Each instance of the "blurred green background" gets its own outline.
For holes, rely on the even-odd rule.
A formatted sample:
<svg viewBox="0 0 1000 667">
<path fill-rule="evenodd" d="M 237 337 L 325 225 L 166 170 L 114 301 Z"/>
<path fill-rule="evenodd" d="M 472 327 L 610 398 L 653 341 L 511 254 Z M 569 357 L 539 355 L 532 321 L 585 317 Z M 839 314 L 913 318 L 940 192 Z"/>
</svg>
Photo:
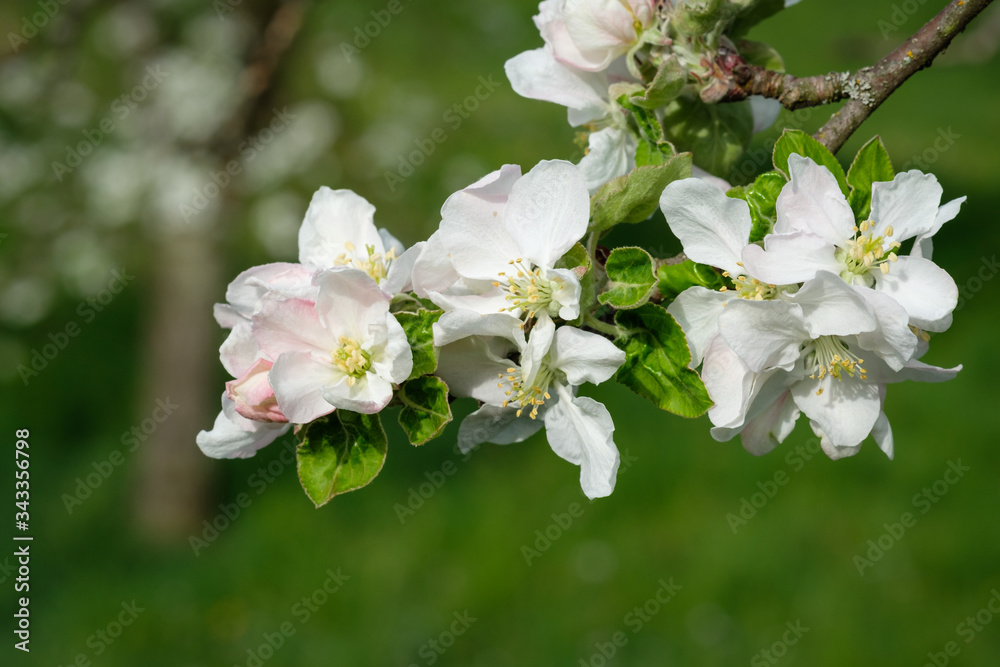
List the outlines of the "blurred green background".
<svg viewBox="0 0 1000 667">
<path fill-rule="evenodd" d="M 616 442 L 630 464 L 611 497 L 590 504 L 579 490 L 578 470 L 555 456 L 540 437 L 513 447 L 486 446 L 465 459 L 453 451 L 458 418 L 440 440 L 413 449 L 389 415 L 390 451 L 384 470 L 370 486 L 315 510 L 302 492 L 281 440 L 247 461 L 209 461 L 195 447 L 195 432 L 212 424 L 225 376 L 215 353 L 224 336 L 209 316 L 231 277 L 255 263 L 295 259 L 297 229 L 312 192 L 320 185 L 354 189 L 378 206 L 376 221 L 408 244 L 427 238 L 445 196 L 502 164 L 581 157 L 561 107 L 516 97 L 502 73 L 505 59 L 542 43 L 530 19 L 538 6 L 529 0 L 462 3 L 402 0 L 402 9 L 356 54 L 343 50 L 386 1 L 277 5 L 253 0 L 43 3 L 16 0 L 0 12 L 0 292 L 0 427 L 7 459 L 0 492 L 13 521 L 14 431 L 31 431 L 31 655 L 4 646 L 4 665 L 315 665 L 924 665 L 937 653 L 938 664 L 997 665 L 1000 619 L 984 609 L 1000 585 L 1000 546 L 996 323 L 1000 132 L 997 128 L 1000 14 L 991 7 L 933 68 L 919 73 L 878 110 L 839 155 L 845 161 L 874 134 L 881 134 L 898 168 L 926 168 L 940 177 L 947 199 L 969 196 L 960 216 L 937 236 L 935 257 L 966 294 L 951 331 L 935 337 L 927 362 L 966 367 L 949 385 L 893 385 L 885 405 L 896 435 L 896 460 L 888 461 L 870 441 L 858 456 L 838 462 L 795 454 L 813 437 L 804 422 L 780 449 L 760 459 L 709 437 L 707 419 L 676 419 L 612 383 L 592 390 L 616 416 Z M 902 3 L 806 0 L 751 33 L 783 53 L 788 71 L 803 75 L 850 70 L 876 61 L 924 23 L 944 3 Z M 448 136 L 411 176 L 390 189 L 384 173 L 440 126 Z M 727 514 L 735 514 L 781 470 L 789 480 L 735 534 Z M 501 85 L 456 127 L 444 115 L 490 77 Z M 110 117 L 111 129 L 69 173 L 52 166 Z M 661 220 L 611 239 L 673 251 Z M 6 628 L 14 608 L 13 542 L 0 555 Z M 783 115 L 778 124 L 815 131 L 833 109 Z M 35 376 L 18 370 L 54 340 L 65 343 Z M 207 183 L 235 155 L 242 172 L 213 195 Z M 294 118 L 267 143 L 259 130 L 285 107 Z M 880 538 L 888 549 L 860 575 L 857 563 Z M 883 535 L 907 511 L 917 518 L 899 539 Z M 24 44 L 10 38 L 37 18 L 44 24 Z M 664 580 L 682 587 L 662 606 L 654 600 Z M 969 469 L 955 484 L 937 481 L 957 462 Z M 252 136 L 261 147 L 251 160 L 238 146 Z M 756 137 L 755 148 L 773 144 L 777 129 Z M 181 208 L 198 202 L 195 192 L 206 194 L 204 211 Z M 68 323 L 79 325 L 79 335 L 60 339 Z M 133 280 L 110 283 L 121 266 Z M 799 639 L 785 624 L 809 628 Z M 157 413 L 157 399 L 178 407 Z M 915 497 L 928 488 L 934 503 Z"/>
</svg>

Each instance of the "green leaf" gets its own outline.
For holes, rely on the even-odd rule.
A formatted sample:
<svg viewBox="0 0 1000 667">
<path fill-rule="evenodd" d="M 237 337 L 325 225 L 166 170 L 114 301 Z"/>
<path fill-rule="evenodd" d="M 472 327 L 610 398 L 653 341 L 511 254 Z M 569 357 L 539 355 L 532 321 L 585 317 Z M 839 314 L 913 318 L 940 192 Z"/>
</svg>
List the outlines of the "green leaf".
<svg viewBox="0 0 1000 667">
<path fill-rule="evenodd" d="M 727 7 L 724 0 L 703 0 L 697 1 L 687 0 L 683 2 L 675 3 L 671 24 L 673 28 L 686 35 L 693 36 L 701 36 L 711 32 L 716 28 L 719 22 L 724 20 Z"/>
<path fill-rule="evenodd" d="M 889 155 L 880 138 L 876 136 L 865 144 L 858 152 L 848 171 L 846 179 L 851 188 L 848 200 L 858 220 L 866 220 L 870 214 L 872 187 L 873 182 L 893 181 L 895 174 Z"/>
<path fill-rule="evenodd" d="M 687 154 L 679 154 L 669 158 L 664 164 L 642 166 L 638 167 L 629 174 L 609 181 L 592 198 L 592 219 L 590 231 L 602 231 L 621 223 L 634 223 L 644 221 L 657 209 L 660 197 L 664 189 L 670 182 L 691 176 L 691 156 Z"/>
<path fill-rule="evenodd" d="M 741 56 L 749 63 L 770 70 L 781 72 L 785 71 L 783 59 L 777 51 L 769 45 L 764 43 L 750 40 L 738 40 L 737 47 Z"/>
<path fill-rule="evenodd" d="M 409 379 L 432 373 L 436 370 L 438 361 L 438 351 L 433 342 L 432 326 L 444 312 L 440 310 L 429 310 L 421 309 L 414 312 L 403 312 L 395 313 L 395 317 L 402 327 L 405 333 L 413 355 L 413 366 Z"/>
<path fill-rule="evenodd" d="M 781 173 L 776 171 L 772 171 L 759 175 L 752 185 L 736 187 L 727 192 L 728 196 L 742 199 L 748 203 L 753 225 L 750 236 L 750 242 L 754 243 L 761 240 L 772 231 L 776 218 L 776 200 L 787 181 Z"/>
<path fill-rule="evenodd" d="M 389 309 L 394 314 L 402 312 L 416 312 L 421 309 L 434 310 L 439 308 L 428 299 L 418 297 L 411 293 L 400 293 L 393 296 Z"/>
<path fill-rule="evenodd" d="M 452 415 L 448 399 L 449 389 L 444 381 L 434 376 L 424 376 L 406 381 L 401 385 L 396 397 L 404 405 L 397 419 L 413 445 L 421 445 L 439 436 L 446 426 L 452 419 Z"/>
<path fill-rule="evenodd" d="M 615 322 L 628 332 L 614 343 L 626 353 L 626 361 L 617 373 L 616 380 L 638 394 L 650 400 L 661 409 L 686 417 L 698 417 L 713 405 L 698 374 L 687 367 L 691 360 L 689 348 L 681 328 L 666 310 L 656 304 L 646 304 L 635 310 L 618 311 Z"/>
<path fill-rule="evenodd" d="M 748 102 L 717 104 L 707 104 L 699 99 L 683 95 L 667 105 L 664 111 L 663 125 L 667 138 L 679 151 L 690 151 L 693 155 L 694 164 L 719 177 L 726 178 L 732 168 L 741 157 L 748 145 L 753 132 L 753 116 Z"/>
<path fill-rule="evenodd" d="M 808 134 L 800 130 L 786 129 L 776 142 L 774 147 L 773 160 L 775 168 L 782 172 L 785 176 L 789 176 L 788 159 L 791 154 L 798 154 L 809 158 L 818 164 L 827 167 L 834 175 L 842 191 L 846 197 L 848 193 L 847 183 L 843 168 L 837 159 L 825 146 Z"/>
<path fill-rule="evenodd" d="M 580 304 L 581 316 L 571 323 L 574 327 L 581 324 L 585 313 L 590 311 L 596 302 L 595 279 L 591 259 L 585 247 L 577 242 L 564 256 L 557 261 L 554 268 L 572 270 L 580 280 L 581 289 Z"/>
<path fill-rule="evenodd" d="M 618 309 L 630 309 L 639 307 L 648 301 L 655 287 L 657 280 L 654 271 L 652 257 L 643 249 L 636 247 L 615 248 L 610 254 L 605 265 L 605 269 L 609 280 L 603 292 L 598 297 L 599 303 Z"/>
<path fill-rule="evenodd" d="M 299 479 L 308 496 L 318 508 L 337 495 L 358 489 L 368 484 L 379 472 L 384 464 L 387 448 L 387 439 L 378 415 L 365 415 L 338 409 L 329 416 L 321 418 L 303 427 L 299 434 L 300 442 L 297 448 L 297 463 Z"/>
<path fill-rule="evenodd" d="M 671 55 L 663 60 L 653 79 L 642 94 L 635 94 L 630 97 L 630 101 L 637 106 L 646 109 L 654 110 L 662 107 L 674 99 L 680 94 L 687 82 L 687 71 L 675 56 Z"/>
<path fill-rule="evenodd" d="M 674 264 L 663 264 L 657 269 L 658 289 L 665 302 L 671 300 L 688 288 L 694 286 L 702 286 L 716 291 L 726 283 L 720 274 L 710 266 L 696 263 L 688 259 Z"/>
</svg>

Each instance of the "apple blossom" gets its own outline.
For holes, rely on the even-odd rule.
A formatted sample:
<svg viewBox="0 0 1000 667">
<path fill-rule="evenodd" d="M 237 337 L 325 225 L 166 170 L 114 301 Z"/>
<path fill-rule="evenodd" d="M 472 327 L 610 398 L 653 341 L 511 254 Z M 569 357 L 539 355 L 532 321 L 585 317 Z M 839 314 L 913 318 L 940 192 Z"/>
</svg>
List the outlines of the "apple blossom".
<svg viewBox="0 0 1000 667">
<path fill-rule="evenodd" d="M 266 295 L 252 322 L 252 332 L 263 353 L 274 361 L 268 376 L 281 411 L 292 423 L 308 423 L 339 408 L 362 413 L 377 413 L 392 399 L 393 386 L 407 379 L 412 367 L 412 355 L 403 330 L 389 310 L 390 299 L 365 272 L 351 267 L 324 271 L 317 277 L 318 291 L 315 302 L 274 293 Z"/>
<path fill-rule="evenodd" d="M 482 316 L 466 311 L 458 311 L 450 322 L 441 321 L 434 326 L 435 343 L 442 347 L 438 373 L 456 395 L 472 396 L 485 404 L 464 420 L 459 433 L 459 445 L 465 452 L 482 442 L 505 444 L 522 441 L 545 426 L 548 443 L 558 456 L 581 467 L 581 487 L 589 498 L 608 496 L 613 491 L 619 460 L 618 450 L 613 441 L 614 424 L 606 407 L 590 398 L 576 396 L 576 388 L 586 382 L 598 384 L 610 378 L 625 360 L 625 354 L 604 337 L 567 326 L 556 328 L 551 319 L 539 319 L 526 338 L 518 320 L 506 314 Z"/>
</svg>

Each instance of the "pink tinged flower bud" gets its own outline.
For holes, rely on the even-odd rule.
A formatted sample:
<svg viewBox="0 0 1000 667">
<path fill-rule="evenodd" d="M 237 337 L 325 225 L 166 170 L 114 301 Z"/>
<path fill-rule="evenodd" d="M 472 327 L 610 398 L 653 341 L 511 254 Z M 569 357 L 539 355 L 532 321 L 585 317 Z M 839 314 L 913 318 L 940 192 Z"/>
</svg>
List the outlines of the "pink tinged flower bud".
<svg viewBox="0 0 1000 667">
<path fill-rule="evenodd" d="M 257 359 L 241 377 L 226 383 L 227 395 L 234 402 L 237 413 L 246 418 L 254 421 L 287 423 L 288 420 L 279 408 L 272 388 L 268 380 L 268 375 L 273 363 L 264 359 Z"/>
</svg>

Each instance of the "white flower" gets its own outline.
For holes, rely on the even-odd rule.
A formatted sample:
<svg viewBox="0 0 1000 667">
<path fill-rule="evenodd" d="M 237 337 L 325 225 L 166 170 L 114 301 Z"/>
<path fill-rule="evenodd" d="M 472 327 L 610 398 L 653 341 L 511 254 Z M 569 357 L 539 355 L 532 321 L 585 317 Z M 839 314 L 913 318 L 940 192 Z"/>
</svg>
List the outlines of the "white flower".
<svg viewBox="0 0 1000 667">
<path fill-rule="evenodd" d="M 844 320 L 840 329 L 807 327 L 806 309 L 795 303 L 774 300 L 764 310 L 744 301 L 732 301 L 720 320 L 720 332 L 706 353 L 702 377 L 718 411 L 713 417 L 713 438 L 727 440 L 739 434 L 746 450 L 759 456 L 771 450 L 791 432 L 801 411 L 810 419 L 814 430 L 822 434 L 822 447 L 833 459 L 854 454 L 870 433 L 890 459 L 893 455 L 892 433 L 882 408 L 886 384 L 908 380 L 939 382 L 953 378 L 961 368 L 940 369 L 909 358 L 901 368 L 893 369 L 876 354 L 867 354 L 859 336 L 827 333 L 865 327 L 865 302 L 859 298 L 852 309 L 845 301 L 837 318 Z M 827 288 L 844 289 L 843 283 L 827 272 Z"/>
<path fill-rule="evenodd" d="M 617 58 L 624 55 L 638 43 L 644 30 L 652 26 L 656 14 L 654 0 L 545 0 L 539 4 L 539 14 L 533 17 L 548 49 L 559 62 L 579 70 L 597 72 L 605 69 Z"/>
<path fill-rule="evenodd" d="M 317 278 L 318 291 L 315 303 L 274 293 L 265 296 L 252 324 L 253 335 L 262 352 L 274 361 L 269 380 L 282 412 L 291 423 L 307 423 L 338 408 L 368 414 L 380 411 L 393 397 L 393 383 L 401 383 L 409 376 L 412 366 L 412 354 L 404 332 L 388 308 L 390 299 L 365 272 L 349 267 L 322 272 Z"/>
<path fill-rule="evenodd" d="M 450 197 L 443 207 L 440 229 L 428 242 L 413 269 L 413 286 L 418 295 L 425 296 L 447 310 L 459 308 L 485 314 L 506 311 L 518 317 L 558 316 L 568 320 L 579 316 L 580 281 L 572 270 L 554 268 L 555 263 L 585 234 L 589 219 L 590 200 L 583 176 L 578 168 L 565 161 L 543 161 L 522 177 L 517 166 L 506 166 Z"/>
<path fill-rule="evenodd" d="M 598 384 L 610 378 L 625 360 L 625 354 L 604 337 L 570 327 L 557 328 L 549 318 L 538 319 L 526 341 L 519 320 L 505 314 L 478 316 L 467 311 L 457 311 L 451 322 L 440 322 L 434 327 L 435 343 L 442 347 L 438 373 L 448 384 L 454 395 L 474 397 L 486 404 L 464 420 L 459 433 L 459 443 L 465 452 L 482 442 L 505 444 L 522 441 L 545 425 L 548 442 L 557 455 L 581 468 L 581 487 L 589 498 L 608 496 L 613 491 L 620 457 L 613 439 L 614 424 L 606 407 L 590 398 L 576 396 L 576 387 L 586 382 Z"/>
<path fill-rule="evenodd" d="M 894 299 L 906 310 L 913 325 L 932 331 L 943 331 L 950 326 L 952 312 L 957 303 L 957 286 L 949 274 L 919 253 L 899 258 L 896 251 L 903 241 L 917 236 L 922 244 L 948 219 L 958 213 L 959 201 L 939 207 L 942 190 L 935 177 L 915 170 L 897 174 L 893 181 L 873 183 L 870 219 L 856 225 L 853 212 L 830 171 L 805 157 L 793 155 L 789 158 L 790 180 L 784 187 L 776 202 L 777 218 L 773 233 L 765 238 L 764 247 L 748 247 L 742 257 L 746 269 L 765 282 L 796 283 L 812 278 L 819 270 L 833 272 L 850 284 L 872 289 Z"/>
</svg>

